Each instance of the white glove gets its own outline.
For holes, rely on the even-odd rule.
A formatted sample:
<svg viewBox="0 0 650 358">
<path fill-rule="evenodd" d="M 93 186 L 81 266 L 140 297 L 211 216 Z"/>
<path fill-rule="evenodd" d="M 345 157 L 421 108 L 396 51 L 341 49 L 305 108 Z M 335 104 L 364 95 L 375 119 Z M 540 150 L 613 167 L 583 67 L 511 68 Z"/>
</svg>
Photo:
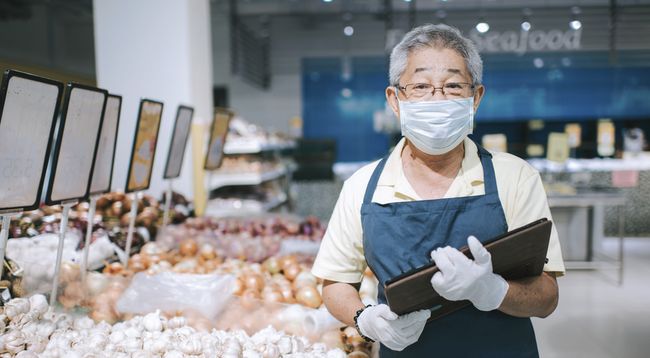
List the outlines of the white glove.
<svg viewBox="0 0 650 358">
<path fill-rule="evenodd" d="M 449 301 L 468 300 L 478 309 L 482 311 L 490 311 L 498 308 L 506 296 L 509 286 L 506 280 L 501 276 L 493 272 L 490 253 L 485 248 L 474 236 L 468 236 L 468 246 L 475 260 L 468 258 L 458 250 L 449 246 L 432 251 L 431 256 L 440 271 L 432 277 L 431 283 L 435 291 Z"/>
<path fill-rule="evenodd" d="M 357 325 L 361 334 L 365 336 L 381 343 L 392 350 L 397 351 L 401 351 L 418 340 L 431 313 L 429 310 L 422 310 L 399 316 L 390 310 L 388 306 L 384 304 L 374 305 L 364 309 L 357 319 Z"/>
</svg>

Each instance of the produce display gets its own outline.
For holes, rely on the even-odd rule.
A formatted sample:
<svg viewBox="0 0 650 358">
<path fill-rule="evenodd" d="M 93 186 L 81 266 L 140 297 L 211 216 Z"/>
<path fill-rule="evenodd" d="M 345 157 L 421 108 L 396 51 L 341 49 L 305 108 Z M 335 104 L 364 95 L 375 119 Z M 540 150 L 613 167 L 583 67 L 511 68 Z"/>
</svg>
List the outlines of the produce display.
<svg viewBox="0 0 650 358">
<path fill-rule="evenodd" d="M 230 122 L 225 151 L 228 153 L 228 148 L 245 148 L 249 147 L 251 143 L 255 143 L 261 146 L 267 146 L 271 145 L 276 146 L 282 146 L 291 147 L 295 142 L 282 133 L 271 133 L 258 126 L 247 121 L 236 115 Z"/>
<path fill-rule="evenodd" d="M 243 154 L 244 155 L 226 156 L 224 157 L 221 165 L 215 174 L 230 174 L 241 173 L 245 174 L 252 173 L 260 174 L 266 172 L 283 168 L 284 166 L 281 162 L 270 160 L 263 160 L 258 156 Z"/>
<path fill-rule="evenodd" d="M 112 325 L 106 322 L 96 323 L 88 317 L 74 317 L 68 314 L 49 311 L 46 299 L 41 295 L 36 295 L 29 298 L 17 298 L 10 301 L 5 305 L 0 320 L 0 354 L 4 357 L 146 357 L 261 357 L 321 357 L 332 358 L 345 357 L 345 353 L 339 349 L 328 349 L 324 343 L 310 343 L 306 338 L 284 334 L 268 327 L 250 336 L 242 331 L 231 331 L 213 330 L 209 332 L 198 331 L 188 326 L 186 320 L 182 317 L 165 318 L 158 312 L 136 317 Z"/>
<path fill-rule="evenodd" d="M 187 245 L 193 242 L 198 246 L 206 249 L 210 248 L 216 251 L 216 255 L 223 258 L 227 257 L 256 262 L 261 262 L 267 258 L 277 254 L 281 251 L 283 242 L 288 241 L 307 241 L 319 244 L 324 234 L 325 228 L 316 217 L 308 217 L 303 220 L 298 220 L 284 216 L 268 216 L 257 218 L 238 218 L 218 219 L 206 217 L 198 218 L 190 218 L 181 225 L 171 225 L 164 229 L 157 239 L 157 243 L 163 247 L 171 249 L 179 247 L 183 251 L 183 243 Z"/>
<path fill-rule="evenodd" d="M 121 192 L 114 192 L 100 196 L 97 200 L 95 216 L 93 220 L 93 241 L 106 236 L 121 248 L 125 248 L 131 202 L 131 198 Z M 48 207 L 43 205 L 40 209 L 24 213 L 21 218 L 12 219 L 9 234 L 9 238 L 17 238 L 34 237 L 42 234 L 59 232 L 59 225 L 61 218 L 61 206 Z M 161 204 L 155 199 L 148 195 L 143 195 L 138 204 L 138 214 L 136 220 L 136 230 L 134 234 L 133 247 L 137 249 L 147 241 L 155 238 L 163 213 Z M 88 223 L 87 214 L 89 207 L 89 202 L 82 202 L 72 208 L 69 215 L 68 232 L 79 237 L 84 237 Z M 181 223 L 190 215 L 190 204 L 181 194 L 175 193 L 172 196 L 172 205 L 170 211 L 172 218 L 172 223 Z M 84 244 L 84 240 L 79 240 L 77 250 L 81 249 Z"/>
</svg>

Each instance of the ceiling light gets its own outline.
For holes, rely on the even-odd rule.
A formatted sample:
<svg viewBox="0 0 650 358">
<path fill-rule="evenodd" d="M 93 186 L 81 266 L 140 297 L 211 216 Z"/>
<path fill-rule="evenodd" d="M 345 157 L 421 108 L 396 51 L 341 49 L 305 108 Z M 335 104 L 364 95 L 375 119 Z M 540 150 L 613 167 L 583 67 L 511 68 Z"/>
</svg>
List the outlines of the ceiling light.
<svg viewBox="0 0 650 358">
<path fill-rule="evenodd" d="M 570 27 L 574 30 L 579 30 L 582 26 L 581 22 L 578 20 L 572 20 L 570 23 Z"/>
<path fill-rule="evenodd" d="M 334 1 L 332 0 L 321 0 L 324 2 L 328 3 Z"/>
<path fill-rule="evenodd" d="M 521 29 L 524 31 L 529 31 L 531 29 L 531 25 L 529 21 L 525 20 L 521 23 Z"/>
<path fill-rule="evenodd" d="M 542 68 L 544 65 L 544 61 L 540 58 L 535 58 L 533 62 L 534 66 L 537 68 Z"/>
<path fill-rule="evenodd" d="M 346 36 L 352 36 L 354 33 L 354 29 L 353 27 L 348 25 L 347 27 L 346 25 L 343 31 Z"/>
<path fill-rule="evenodd" d="M 480 21 L 475 27 L 477 31 L 481 33 L 486 33 L 488 30 L 489 32 L 490 27 L 488 23 L 484 21 Z"/>
</svg>

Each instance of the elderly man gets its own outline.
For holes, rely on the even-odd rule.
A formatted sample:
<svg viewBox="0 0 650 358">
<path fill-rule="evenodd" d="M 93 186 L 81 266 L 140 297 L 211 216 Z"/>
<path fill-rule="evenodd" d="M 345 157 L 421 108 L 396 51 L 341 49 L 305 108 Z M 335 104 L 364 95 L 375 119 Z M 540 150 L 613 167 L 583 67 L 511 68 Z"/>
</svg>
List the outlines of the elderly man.
<svg viewBox="0 0 650 358">
<path fill-rule="evenodd" d="M 402 355 L 412 357 L 537 357 L 538 353 L 530 317 L 546 317 L 555 310 L 558 300 L 557 277 L 565 272 L 556 230 L 552 230 L 544 273 L 537 277 L 508 281 L 492 271 L 490 256 L 476 236 L 488 239 L 543 217 L 552 218 L 539 174 L 523 160 L 506 153 L 490 153 L 466 137 L 472 132 L 474 115 L 486 90 L 482 84 L 482 61 L 475 46 L 456 29 L 446 25 L 424 25 L 409 32 L 393 50 L 390 59 L 390 83 L 385 92 L 387 100 L 400 121 L 403 138 L 387 157 L 362 168 L 345 182 L 313 268 L 313 273 L 324 279 L 323 299 L 330 312 L 344 323 L 356 326 L 363 338 L 381 342 L 380 356 Z M 430 314 L 427 309 L 397 317 L 386 304 L 382 283 L 401 273 L 426 264 L 431 257 L 441 270 L 431 281 L 433 289 L 448 300 L 469 300 L 472 305 L 426 324 Z M 356 290 L 367 264 L 380 281 L 378 305 L 364 307 Z M 467 243 L 475 260 L 468 259 L 457 250 Z"/>
</svg>

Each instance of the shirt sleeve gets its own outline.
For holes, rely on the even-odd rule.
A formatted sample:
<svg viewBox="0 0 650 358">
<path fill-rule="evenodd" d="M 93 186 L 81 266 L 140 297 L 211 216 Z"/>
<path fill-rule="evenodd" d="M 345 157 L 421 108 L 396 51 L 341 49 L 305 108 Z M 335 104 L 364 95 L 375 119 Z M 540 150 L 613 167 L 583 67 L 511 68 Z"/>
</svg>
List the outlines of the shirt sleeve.
<svg viewBox="0 0 650 358">
<path fill-rule="evenodd" d="M 361 281 L 367 264 L 364 257 L 360 210 L 360 205 L 356 204 L 355 195 L 356 190 L 348 179 L 344 184 L 331 217 L 311 272 L 316 276 L 331 281 L 350 283 L 357 283 Z"/>
<path fill-rule="evenodd" d="M 521 179 L 520 179 L 512 209 L 506 214 L 509 219 L 509 231 L 522 226 L 539 219 L 546 218 L 552 221 L 552 218 L 546 194 L 539 173 L 535 170 L 531 168 L 526 168 L 530 170 L 523 170 Z M 565 268 L 562 256 L 560 244 L 555 224 L 553 224 L 551 232 L 547 256 L 548 261 L 544 267 L 544 272 L 552 272 L 559 276 L 565 274 Z"/>
</svg>

